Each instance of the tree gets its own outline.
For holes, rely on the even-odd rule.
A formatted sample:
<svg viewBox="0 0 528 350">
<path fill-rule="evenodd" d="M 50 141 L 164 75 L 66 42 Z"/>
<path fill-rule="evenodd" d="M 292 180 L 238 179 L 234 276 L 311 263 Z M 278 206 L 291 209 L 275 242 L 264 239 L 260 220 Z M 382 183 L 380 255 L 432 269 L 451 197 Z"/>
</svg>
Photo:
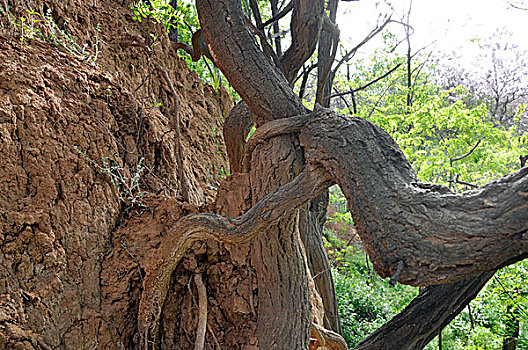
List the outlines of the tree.
<svg viewBox="0 0 528 350">
<path fill-rule="evenodd" d="M 242 183 L 251 184 L 251 206 L 243 213 L 231 212 L 231 218 L 217 214 L 196 214 L 184 218 L 160 248 L 163 258 L 148 267 L 138 317 L 141 334 L 156 337 L 159 318 L 173 272 L 189 247 L 198 240 L 211 239 L 234 244 L 250 242 L 251 263 L 258 281 L 258 311 L 255 334 L 260 348 L 307 348 L 311 324 L 308 279 L 303 262 L 303 251 L 297 236 L 296 209 L 315 198 L 333 183 L 338 183 L 346 196 L 364 246 L 381 276 L 412 285 L 431 285 L 399 316 L 367 340 L 357 348 L 395 348 L 395 343 L 410 348 L 423 346 L 472 299 L 497 268 L 525 258 L 527 254 L 527 169 L 486 185 L 481 190 L 461 195 L 452 194 L 447 188 L 419 182 L 404 156 L 392 139 L 378 127 L 362 119 L 341 117 L 323 108 L 308 111 L 291 89 L 290 82 L 315 49 L 313 38 L 318 38 L 325 19 L 323 1 L 294 1 L 291 26 L 292 46 L 285 52 L 278 67 L 260 50 L 246 24 L 241 4 L 235 1 L 215 1 L 197 0 L 197 7 L 204 38 L 216 64 L 246 103 L 254 117 L 257 130 L 245 148 L 246 173 L 235 174 L 224 186 L 232 189 Z M 418 319 L 419 327 L 409 325 Z M 228 198 L 234 191 L 224 191 Z"/>
<path fill-rule="evenodd" d="M 178 82 L 172 82 L 170 69 L 183 65 L 172 56 L 177 51 L 165 42 L 159 26 L 143 23 L 148 32 L 136 36 L 123 22 L 132 20 L 128 9 L 115 2 L 45 2 L 37 10 L 50 15 L 46 23 L 65 23 L 69 8 L 79 9 L 77 33 L 94 45 L 95 22 L 91 14 L 96 12 L 124 35 L 106 35 L 105 41 L 113 45 L 105 62 L 115 71 L 143 72 L 135 87 L 126 74 L 113 74 L 79 62 L 82 58 L 66 50 L 72 47 L 87 52 L 61 35 L 63 52 L 56 48 L 55 35 L 25 48 L 9 31 L 16 27 L 27 35 L 25 2 L 12 1 L 2 7 L 2 15 L 12 10 L 18 21 L 2 16 L 2 34 L 10 39 L 0 45 L 2 93 L 15 92 L 2 102 L 2 152 L 9 167 L 0 200 L 11 207 L 2 212 L 2 283 L 0 331 L 5 329 L 25 347 L 67 347 L 73 339 L 87 348 L 103 344 L 115 347 L 204 348 L 205 339 L 217 348 L 307 349 L 309 345 L 324 344 L 331 348 L 345 348 L 340 336 L 323 327 L 305 258 L 315 250 L 309 244 L 301 245 L 298 226 L 316 227 L 322 219 L 301 224 L 299 211 L 310 205 L 335 182 L 342 188 L 366 249 L 378 273 L 394 282 L 428 286 L 401 314 L 358 346 L 372 348 L 422 347 L 469 302 L 495 269 L 527 257 L 527 219 L 528 168 L 472 192 L 457 196 L 443 186 L 420 183 L 402 152 L 386 132 L 365 119 L 344 117 L 320 106 L 309 112 L 291 86 L 303 64 L 312 55 L 323 28 L 330 28 L 322 0 L 296 0 L 276 12 L 275 20 L 291 10 L 291 46 L 280 56 L 263 40 L 258 24 L 245 19 L 251 11 L 258 18 L 254 3 L 231 0 L 197 0 L 202 37 L 214 61 L 248 106 L 240 105 L 240 133 L 231 136 L 241 158 L 230 161 L 240 167 L 218 187 L 216 204 L 199 207 L 190 200 L 200 192 L 188 185 L 194 169 L 183 169 L 179 125 L 193 120 L 178 120 Z M 145 165 L 152 172 L 143 186 L 153 189 L 168 181 L 170 198 L 156 197 L 157 209 L 130 217 L 119 201 L 120 194 L 104 176 L 124 178 L 143 148 L 148 151 Z M 99 174 L 88 166 L 96 162 L 63 146 L 70 137 L 98 157 L 121 151 L 115 162 L 105 160 Z M 147 116 L 138 89 L 163 100 Z M 117 236 L 119 232 L 136 236 L 139 248 L 134 252 Z M 197 78 L 191 74 L 186 88 L 203 98 Z M 246 144 L 239 145 L 244 139 L 250 117 L 258 129 Z M 19 327 L 27 317 L 38 323 L 32 330 Z M 121 64 L 122 57 L 130 54 L 140 58 L 132 64 Z M 159 134 L 148 135 L 155 123 L 161 125 Z M 170 171 L 165 172 L 162 163 L 170 163 Z"/>
</svg>

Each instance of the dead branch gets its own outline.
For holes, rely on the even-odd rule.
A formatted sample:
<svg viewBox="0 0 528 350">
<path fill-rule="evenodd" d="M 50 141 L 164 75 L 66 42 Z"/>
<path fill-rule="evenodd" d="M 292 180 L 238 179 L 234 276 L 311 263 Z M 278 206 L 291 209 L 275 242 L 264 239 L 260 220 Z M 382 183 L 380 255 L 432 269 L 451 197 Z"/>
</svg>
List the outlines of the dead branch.
<svg viewBox="0 0 528 350">
<path fill-rule="evenodd" d="M 173 120 L 172 118 L 174 133 L 175 131 L 174 140 L 174 146 L 176 150 L 176 155 L 178 179 L 180 182 L 181 190 L 181 194 L 184 200 L 189 200 L 189 184 L 184 172 L 183 158 L 181 141 L 181 137 L 179 109 L 179 100 L 171 80 L 168 74 L 167 70 L 157 63 L 154 63 L 156 67 L 165 80 L 171 92 L 173 99 L 174 104 L 173 109 Z"/>
</svg>

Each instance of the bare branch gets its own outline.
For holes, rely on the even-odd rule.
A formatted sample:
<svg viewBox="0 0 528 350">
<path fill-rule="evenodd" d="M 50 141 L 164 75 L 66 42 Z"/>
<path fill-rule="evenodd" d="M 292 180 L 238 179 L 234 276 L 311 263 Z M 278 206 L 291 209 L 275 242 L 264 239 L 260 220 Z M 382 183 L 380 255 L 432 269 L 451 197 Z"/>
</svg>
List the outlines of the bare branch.
<svg viewBox="0 0 528 350">
<path fill-rule="evenodd" d="M 374 29 L 357 45 L 346 53 L 337 64 L 333 71 L 335 74 L 342 64 L 350 60 L 361 47 L 367 43 L 384 29 L 389 23 L 393 22 L 392 18 L 389 16 L 381 25 Z"/>
<path fill-rule="evenodd" d="M 461 156 L 455 158 L 451 158 L 450 161 L 451 167 L 452 167 L 454 162 L 461 160 L 467 157 L 472 154 L 479 145 L 481 142 L 481 140 L 478 140 L 478 141 L 472 149 L 471 149 L 465 154 Z"/>
<path fill-rule="evenodd" d="M 456 183 L 457 183 L 468 186 L 474 188 L 479 188 L 479 186 L 465 181 L 459 180 L 457 178 Z M 452 182 L 455 180 L 448 180 L 448 182 Z"/>
<path fill-rule="evenodd" d="M 394 67 L 390 70 L 381 76 L 366 84 L 358 88 L 344 92 L 336 93 L 337 94 L 333 94 L 328 98 L 332 98 L 349 94 L 353 94 L 369 87 L 379 81 L 387 77 L 388 76 L 401 66 L 401 62 Z"/>
<path fill-rule="evenodd" d="M 514 4 L 510 2 L 507 3 L 511 6 L 509 7 L 511 7 L 515 9 L 526 11 L 528 11 L 528 8 L 521 7 Z"/>
<path fill-rule="evenodd" d="M 290 1 L 286 7 L 277 14 L 270 19 L 260 25 L 258 28 L 262 30 L 264 28 L 270 24 L 279 20 L 288 14 L 293 8 L 293 1 Z"/>
</svg>

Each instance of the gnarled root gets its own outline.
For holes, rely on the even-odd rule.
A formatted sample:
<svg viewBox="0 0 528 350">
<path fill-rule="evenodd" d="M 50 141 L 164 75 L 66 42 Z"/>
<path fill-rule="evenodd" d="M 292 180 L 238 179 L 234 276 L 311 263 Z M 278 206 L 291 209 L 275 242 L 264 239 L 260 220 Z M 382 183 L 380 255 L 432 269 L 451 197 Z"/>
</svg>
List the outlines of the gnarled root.
<svg viewBox="0 0 528 350">
<path fill-rule="evenodd" d="M 323 347 L 330 350 L 347 350 L 348 348 L 346 343 L 343 337 L 338 334 L 319 325 L 312 323 L 310 339 L 310 343 L 309 350 L 316 350 L 319 348 Z"/>
<path fill-rule="evenodd" d="M 175 227 L 167 234 L 157 253 L 159 257 L 147 267 L 146 274 L 143 284 L 143 291 L 139 306 L 138 319 L 138 333 L 145 336 L 144 342 L 157 337 L 159 317 L 168 291 L 170 279 L 174 270 L 194 242 L 207 239 L 211 239 L 226 243 L 245 243 L 254 238 L 267 227 L 275 222 L 284 215 L 290 213 L 318 195 L 332 185 L 322 168 L 306 169 L 291 182 L 279 188 L 266 196 L 244 214 L 236 218 L 232 218 L 219 215 L 206 213 L 189 215 L 181 219 Z"/>
</svg>

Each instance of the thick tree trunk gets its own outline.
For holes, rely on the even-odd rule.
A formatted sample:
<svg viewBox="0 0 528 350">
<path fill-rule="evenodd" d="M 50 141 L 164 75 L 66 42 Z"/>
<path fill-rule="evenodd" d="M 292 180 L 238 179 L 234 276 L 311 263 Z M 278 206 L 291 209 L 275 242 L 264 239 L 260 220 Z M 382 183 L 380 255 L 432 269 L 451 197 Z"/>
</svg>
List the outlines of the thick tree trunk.
<svg viewBox="0 0 528 350">
<path fill-rule="evenodd" d="M 331 269 L 327 254 L 323 244 L 322 231 L 322 227 L 326 219 L 326 210 L 328 203 L 328 191 L 325 191 L 323 194 L 313 200 L 300 211 L 299 218 L 299 229 L 301 233 L 301 238 L 306 250 L 307 259 L 309 268 L 314 280 L 317 290 L 321 297 L 324 309 L 324 327 L 341 335 L 342 331 L 334 285 Z"/>
</svg>

